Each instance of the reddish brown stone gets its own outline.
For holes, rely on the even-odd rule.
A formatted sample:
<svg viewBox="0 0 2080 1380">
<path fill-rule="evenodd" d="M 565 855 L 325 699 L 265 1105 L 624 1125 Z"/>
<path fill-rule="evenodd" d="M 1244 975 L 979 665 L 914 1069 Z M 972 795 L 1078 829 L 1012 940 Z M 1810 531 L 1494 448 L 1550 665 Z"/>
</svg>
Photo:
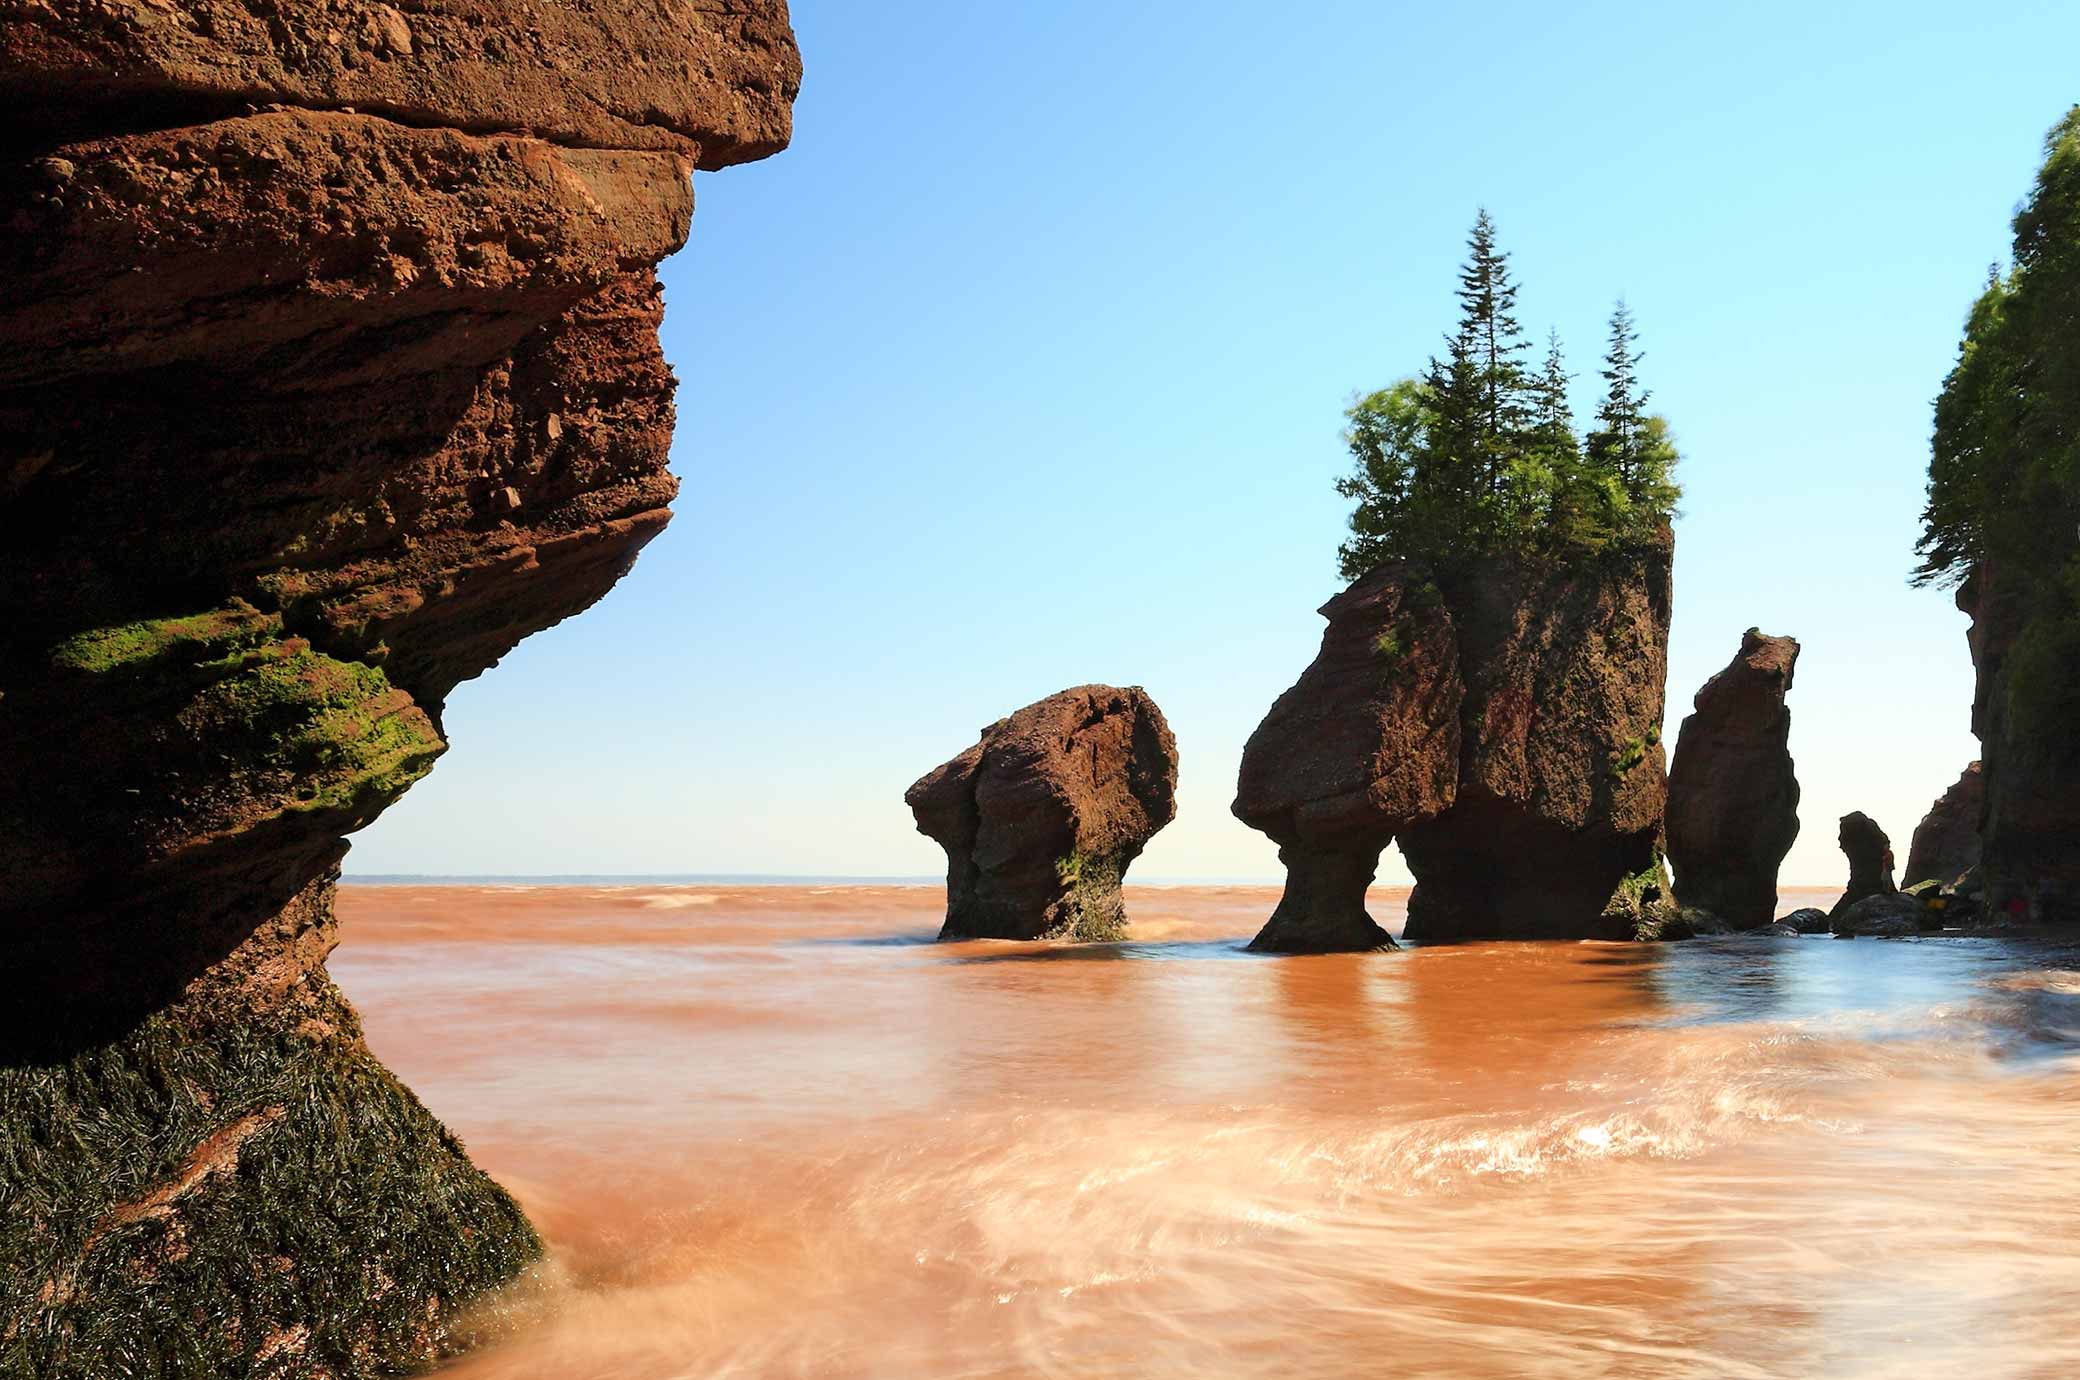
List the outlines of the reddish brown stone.
<svg viewBox="0 0 2080 1380">
<path fill-rule="evenodd" d="M 1496 557 L 1442 567 L 1395 563 L 1366 576 L 1321 609 L 1331 623 L 1315 662 L 1273 708 L 1245 749 L 1234 813 L 1278 842 L 1289 873 L 1286 894 L 1254 946 L 1287 952 L 1381 947 L 1388 937 L 1364 911 L 1364 893 L 1385 843 L 1397 840 L 1417 882 L 1406 937 L 1427 941 L 1501 937 L 1582 937 L 1630 932 L 1602 912 L 1623 878 L 1654 866 L 1666 790 L 1659 731 L 1665 677 L 1671 537 L 1598 567 L 1570 570 Z"/>
<path fill-rule="evenodd" d="M 455 1304 L 516 1271 L 537 1245 L 516 1209 L 373 1061 L 322 965 L 332 941 L 331 882 L 346 844 L 445 750 L 439 717 L 447 694 L 530 635 L 598 600 L 669 517 L 673 379 L 659 348 L 657 262 L 684 244 L 692 211 L 689 172 L 761 156 L 784 144 L 799 65 L 781 0 L 421 0 L 32 0 L 0 12 L 0 419 L 0 1066 L 0 1116 L 47 1148 L 75 1142 L 33 1129 L 68 1112 L 72 1092 L 167 1062 L 226 1072 L 263 1048 L 302 1101 L 245 1145 L 259 1159 L 341 1165 L 340 1177 L 255 1205 L 243 1171 L 182 1202 L 192 1228 L 298 1201 L 333 1259 L 360 1259 L 395 1288 L 351 1293 L 315 1275 L 272 1286 L 246 1326 L 306 1333 L 340 1373 L 419 1367 L 434 1358 Z M 94 1311 L 139 1307 L 125 1289 L 152 1290 L 160 1314 L 215 1322 L 127 1358 L 37 1352 L 52 1373 L 248 1368 L 217 1299 L 178 1297 L 178 1282 L 99 1258 L 100 1295 L 49 1292 L 5 1333 L 61 1348 L 116 1334 Z M 62 1182 L 119 1184 L 195 1153 L 169 1104 L 130 1162 L 8 1161 L 0 1199 L 36 1203 Z M 371 1176 L 424 1161 L 444 1186 L 377 1200 Z M 56 1248 L 0 1222 L 0 1259 Z M 227 1088 L 197 1086 L 174 1102 L 224 1097 L 226 1125 L 245 1113 Z"/>
<path fill-rule="evenodd" d="M 1143 689 L 1090 685 L 1059 692 L 987 727 L 975 745 L 914 783 L 906 795 L 920 831 L 941 844 L 948 856 L 948 908 L 940 939 L 988 938 L 1109 940 L 1124 937 L 1126 920 L 1120 888 L 1126 869 L 1175 814 L 1176 743 L 1160 710 Z"/>
<path fill-rule="evenodd" d="M 1791 716 L 1784 699 L 1792 684 L 1800 644 L 1788 637 L 1767 637 L 1751 627 L 1732 661 L 1701 688 L 1680 730 L 1670 776 L 1666 829 L 1667 851 L 1679 904 L 1712 912 L 1740 931 L 1765 926 L 1774 920 L 1779 866 L 1797 837 L 1800 792 L 1788 746 Z"/>
</svg>

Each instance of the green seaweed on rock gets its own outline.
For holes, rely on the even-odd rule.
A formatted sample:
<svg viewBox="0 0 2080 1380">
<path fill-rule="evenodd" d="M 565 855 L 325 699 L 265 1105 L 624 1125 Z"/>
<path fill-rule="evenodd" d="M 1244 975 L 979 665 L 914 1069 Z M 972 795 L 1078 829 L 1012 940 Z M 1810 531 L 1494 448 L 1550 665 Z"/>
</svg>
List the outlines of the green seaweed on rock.
<svg viewBox="0 0 2080 1380">
<path fill-rule="evenodd" d="M 82 1380 L 106 1377 L 369 1377 L 424 1366 L 470 1340 L 463 1305 L 522 1274 L 540 1254 L 540 1242 L 508 1194 L 468 1161 L 459 1142 L 363 1047 L 352 1011 L 322 972 L 305 979 L 304 999 L 266 1013 L 213 1011 L 209 997 L 156 1013 L 123 1036 L 54 1064 L 0 1067 L 0 1375 Z"/>
</svg>

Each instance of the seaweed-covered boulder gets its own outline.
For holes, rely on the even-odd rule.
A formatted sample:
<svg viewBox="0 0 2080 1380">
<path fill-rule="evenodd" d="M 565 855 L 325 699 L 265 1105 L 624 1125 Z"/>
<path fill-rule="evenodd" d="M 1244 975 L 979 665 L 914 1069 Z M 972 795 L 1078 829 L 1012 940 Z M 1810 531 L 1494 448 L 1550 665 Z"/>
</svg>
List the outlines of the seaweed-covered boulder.
<svg viewBox="0 0 2080 1380">
<path fill-rule="evenodd" d="M 1980 822 L 1985 800 L 1983 766 L 1975 760 L 1935 802 L 1913 834 L 1902 888 L 1933 880 L 1949 888 L 1979 864 L 1981 853 Z"/>
<path fill-rule="evenodd" d="M 1800 792 L 1788 746 L 1791 713 L 1785 704 L 1800 648 L 1792 637 L 1770 637 L 1751 627 L 1732 661 L 1698 690 L 1694 711 L 1681 725 L 1670 773 L 1666 824 L 1667 852 L 1679 901 L 1720 913 L 1738 930 L 1769 924 L 1774 916 L 1779 866 L 1797 837 Z"/>
<path fill-rule="evenodd" d="M 1245 748 L 1233 813 L 1277 842 L 1287 870 L 1286 892 L 1253 947 L 1287 951 L 1380 948 L 1388 938 L 1364 911 L 1364 894 L 1386 842 L 1397 842 L 1418 883 L 1409 906 L 1409 939 L 1632 937 L 1634 923 L 1609 905 L 1626 880 L 1655 874 L 1666 784 L 1661 739 L 1672 537 L 1664 530 L 1654 541 L 1592 563 L 1565 565 L 1497 556 L 1446 562 L 1395 562 L 1367 574 L 1321 608 L 1329 623 L 1316 659 L 1272 708 Z"/>
<path fill-rule="evenodd" d="M 1893 894 L 1898 890 L 1894 878 L 1895 861 L 1888 836 L 1874 820 L 1860 811 L 1842 817 L 1839 824 L 1839 842 L 1850 863 L 1850 876 L 1843 896 L 1832 909 L 1831 915 L 1839 916 L 1849 907 L 1868 897 Z"/>
<path fill-rule="evenodd" d="M 1088 684 L 1053 695 L 985 728 L 977 744 L 918 780 L 905 795 L 919 831 L 938 842 L 948 854 L 948 907 L 940 938 L 1118 940 L 1127 930 L 1120 882 L 1149 840 L 1175 817 L 1176 743 L 1160 710 L 1143 689 Z"/>
</svg>

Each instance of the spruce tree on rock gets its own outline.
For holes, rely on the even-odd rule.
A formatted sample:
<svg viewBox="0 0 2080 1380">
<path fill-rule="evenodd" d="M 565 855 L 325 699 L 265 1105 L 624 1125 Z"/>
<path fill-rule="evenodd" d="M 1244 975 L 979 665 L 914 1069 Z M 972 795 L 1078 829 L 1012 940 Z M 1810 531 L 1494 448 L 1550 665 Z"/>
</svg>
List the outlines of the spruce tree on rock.
<svg viewBox="0 0 2080 1380">
<path fill-rule="evenodd" d="M 1590 439 L 1591 459 L 1614 475 L 1629 493 L 1633 486 L 1646 419 L 1645 405 L 1650 395 L 1638 386 L 1637 367 L 1643 357 L 1636 352 L 1637 333 L 1629 307 L 1621 298 L 1614 309 L 1609 328 L 1609 341 L 1601 374 L 1608 388 L 1597 414 L 1599 426 Z"/>
<path fill-rule="evenodd" d="M 1585 448 L 1575 430 L 1567 393 L 1569 378 L 1555 332 L 1542 369 L 1535 375 L 1523 361 L 1528 346 L 1516 316 L 1517 291 L 1489 215 L 1481 211 L 1470 234 L 1468 259 L 1459 276 L 1460 321 L 1420 380 L 1406 380 L 1352 402 L 1344 437 L 1357 468 L 1338 483 L 1339 492 L 1357 502 L 1338 560 L 1345 577 L 1353 579 L 1389 560 L 1424 558 L 1447 561 L 1500 551 L 1563 561 L 1591 555 L 1617 544 L 1651 541 L 1671 515 L 1679 492 L 1671 477 L 1678 456 L 1663 419 L 1648 415 L 1637 374 L 1636 330 L 1622 301 L 1613 317 L 1603 376 L 1609 388 Z"/>
<path fill-rule="evenodd" d="M 1481 492 L 1491 510 L 1501 505 L 1510 458 L 1522 448 L 1533 416 L 1533 389 L 1523 358 L 1529 346 L 1515 314 L 1518 289 L 1510 276 L 1507 254 L 1498 248 L 1493 219 L 1481 208 L 1469 237 L 1469 259 L 1460 272 L 1459 298 L 1463 312 L 1454 351 L 1467 357 L 1466 381 L 1469 385 L 1471 460 L 1480 480 Z"/>
<path fill-rule="evenodd" d="M 1572 409 L 1566 392 L 1571 376 L 1567 374 L 1558 330 L 1549 330 L 1547 355 L 1535 388 L 1534 431 L 1540 445 L 1552 450 L 1574 449 L 1576 445 Z"/>
</svg>

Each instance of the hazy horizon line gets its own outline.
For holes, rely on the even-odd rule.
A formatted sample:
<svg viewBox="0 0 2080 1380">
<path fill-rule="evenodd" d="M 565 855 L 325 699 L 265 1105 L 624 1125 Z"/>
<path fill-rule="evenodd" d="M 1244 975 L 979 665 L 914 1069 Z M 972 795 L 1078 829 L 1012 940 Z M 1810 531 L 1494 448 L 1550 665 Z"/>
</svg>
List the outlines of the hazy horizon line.
<svg viewBox="0 0 2080 1380">
<path fill-rule="evenodd" d="M 442 884 L 571 885 L 855 885 L 944 887 L 944 876 L 920 874 L 817 874 L 663 872 L 608 872 L 600 873 L 386 873 L 342 874 L 342 885 L 438 885 Z M 1283 887 L 1285 878 L 1253 876 L 1162 876 L 1126 879 L 1124 886 L 1173 887 L 1194 886 Z M 1779 889 L 1809 890 L 1844 889 L 1841 882 L 1779 882 Z M 1411 887 L 1414 882 L 1374 882 L 1375 887 Z"/>
</svg>

